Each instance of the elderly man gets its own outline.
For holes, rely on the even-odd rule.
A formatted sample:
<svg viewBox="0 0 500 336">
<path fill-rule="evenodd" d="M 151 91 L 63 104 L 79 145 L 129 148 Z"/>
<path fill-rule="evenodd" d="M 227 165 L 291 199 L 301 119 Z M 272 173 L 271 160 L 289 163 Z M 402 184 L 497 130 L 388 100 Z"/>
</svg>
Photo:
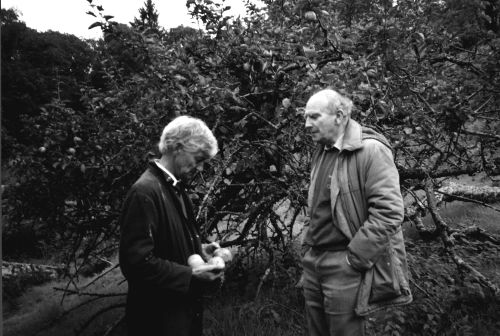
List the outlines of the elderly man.
<svg viewBox="0 0 500 336">
<path fill-rule="evenodd" d="M 173 120 L 164 128 L 159 144 L 161 158 L 150 162 L 146 170 L 131 188 L 126 197 L 120 219 L 121 235 L 119 253 L 121 269 L 128 282 L 128 292 L 126 308 L 126 319 L 128 335 L 155 336 L 189 336 L 202 335 L 202 294 L 207 285 L 214 282 L 222 276 L 222 272 L 216 270 L 217 266 L 190 267 L 187 262 L 190 255 L 197 254 L 204 255 L 206 248 L 213 248 L 210 244 L 202 246 L 191 203 L 183 187 L 183 183 L 189 180 L 190 176 L 204 161 L 213 157 L 218 151 L 217 142 L 212 133 L 203 121 L 184 115 Z"/>
<path fill-rule="evenodd" d="M 381 308 L 409 303 L 412 299 L 409 288 L 406 255 L 401 227 L 404 211 L 398 175 L 389 143 L 383 136 L 370 129 L 361 126 L 351 118 L 352 101 L 335 91 L 327 89 L 314 94 L 308 101 L 305 108 L 305 125 L 317 147 L 312 158 L 312 168 L 308 202 L 310 221 L 304 238 L 303 275 L 302 281 L 306 305 L 306 317 L 310 335 L 364 335 L 364 316 Z"/>
</svg>

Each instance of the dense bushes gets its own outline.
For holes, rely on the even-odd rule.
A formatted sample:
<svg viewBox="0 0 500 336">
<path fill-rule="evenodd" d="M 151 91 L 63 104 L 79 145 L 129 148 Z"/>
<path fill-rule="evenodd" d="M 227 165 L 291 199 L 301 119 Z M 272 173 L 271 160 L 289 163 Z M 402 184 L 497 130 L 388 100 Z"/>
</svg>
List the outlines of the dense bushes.
<svg viewBox="0 0 500 336">
<path fill-rule="evenodd" d="M 413 196 L 427 176 L 447 176 L 480 171 L 491 173 L 499 168 L 494 154 L 499 140 L 496 131 L 499 100 L 500 42 L 498 27 L 491 24 L 498 19 L 497 1 L 475 1 L 476 15 L 468 15 L 471 5 L 457 1 L 372 1 L 368 3 L 340 1 L 267 1 L 264 11 L 248 4 L 249 16 L 243 19 L 229 19 L 219 4 L 208 1 L 187 2 L 188 9 L 206 25 L 206 32 L 178 29 L 166 33 L 135 28 L 113 22 L 100 6 L 93 6 L 94 15 L 103 19 L 92 26 L 103 29 L 104 38 L 84 51 L 86 61 L 78 65 L 78 103 L 56 94 L 29 118 L 19 117 L 19 134 L 1 132 L 10 146 L 3 163 L 12 178 L 5 186 L 3 201 L 5 246 L 13 246 L 27 230 L 22 227 L 35 228 L 36 249 L 58 252 L 58 257 L 77 268 L 94 258 L 111 255 L 116 249 L 116 221 L 125 192 L 144 168 L 146 161 L 157 154 L 155 146 L 162 127 L 177 114 L 190 114 L 204 119 L 213 130 L 220 143 L 221 152 L 192 183 L 192 195 L 205 236 L 221 239 L 225 245 L 247 246 L 264 251 L 284 251 L 297 232 L 294 228 L 296 218 L 304 208 L 311 143 L 304 131 L 300 108 L 316 89 L 331 86 L 350 96 L 357 106 L 353 117 L 383 133 L 393 142 L 404 193 Z M 2 97 L 2 106 L 8 116 L 15 112 L 8 106 L 9 90 Z M 57 88 L 76 83 L 73 78 L 59 76 Z M 292 215 L 284 221 L 281 215 L 285 202 Z M 8 62 L 2 62 L 2 75 L 14 66 Z M 466 37 L 470 27 L 474 27 L 474 38 Z M 3 251 L 6 257 L 13 256 L 14 249 Z"/>
</svg>

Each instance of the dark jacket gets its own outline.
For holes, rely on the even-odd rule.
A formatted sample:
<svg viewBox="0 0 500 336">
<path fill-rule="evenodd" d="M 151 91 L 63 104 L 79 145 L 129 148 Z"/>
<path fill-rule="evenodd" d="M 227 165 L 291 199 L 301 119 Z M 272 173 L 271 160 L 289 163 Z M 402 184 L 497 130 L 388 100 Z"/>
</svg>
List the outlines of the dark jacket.
<svg viewBox="0 0 500 336">
<path fill-rule="evenodd" d="M 348 258 L 353 267 L 363 273 L 363 279 L 359 290 L 356 311 L 358 315 L 365 315 L 385 307 L 409 303 L 412 299 L 409 284 L 407 260 L 401 226 L 404 212 L 403 200 L 400 192 L 399 177 L 388 141 L 383 136 L 368 128 L 361 127 L 357 122 L 351 119 L 347 125 L 337 162 L 332 173 L 331 188 L 331 201 L 332 215 L 340 230 L 350 241 L 348 245 Z M 309 204 L 311 204 L 316 181 L 317 163 L 322 149 L 321 145 L 313 156 L 312 164 L 311 183 L 309 190 Z"/>
<path fill-rule="evenodd" d="M 192 336 L 201 335 L 202 303 L 201 286 L 192 276 L 191 268 L 187 264 L 188 257 L 195 253 L 202 254 L 198 228 L 193 215 L 192 204 L 183 189 L 174 187 L 172 179 L 151 161 L 147 169 L 131 188 L 126 197 L 119 222 L 121 230 L 119 254 L 121 270 L 128 282 L 128 290 L 126 312 L 126 319 L 129 335 L 153 336 L 180 335 Z M 184 200 L 187 215 L 183 214 L 180 198 Z"/>
</svg>

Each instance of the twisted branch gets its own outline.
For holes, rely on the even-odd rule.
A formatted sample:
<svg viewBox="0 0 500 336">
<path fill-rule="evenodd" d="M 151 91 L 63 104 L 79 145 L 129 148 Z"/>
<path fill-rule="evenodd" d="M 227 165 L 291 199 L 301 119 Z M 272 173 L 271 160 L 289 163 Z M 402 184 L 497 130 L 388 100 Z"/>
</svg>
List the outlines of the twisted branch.
<svg viewBox="0 0 500 336">
<path fill-rule="evenodd" d="M 500 295 L 500 289 L 483 275 L 473 267 L 456 254 L 454 250 L 453 251 L 454 243 L 448 234 L 449 228 L 437 211 L 437 202 L 434 193 L 432 182 L 430 178 L 426 180 L 425 186 L 429 210 L 436 225 L 436 230 L 438 230 L 446 250 L 453 260 L 459 269 L 463 269 L 469 272 L 477 281 L 493 291 L 496 296 Z"/>
</svg>

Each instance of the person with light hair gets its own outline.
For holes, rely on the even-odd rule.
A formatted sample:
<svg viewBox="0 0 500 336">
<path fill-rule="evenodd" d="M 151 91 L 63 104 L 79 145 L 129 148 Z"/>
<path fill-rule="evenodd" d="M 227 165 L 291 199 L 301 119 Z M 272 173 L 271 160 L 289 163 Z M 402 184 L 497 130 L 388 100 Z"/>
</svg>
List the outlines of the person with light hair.
<svg viewBox="0 0 500 336">
<path fill-rule="evenodd" d="M 119 251 L 120 268 L 128 283 L 128 288 L 125 319 L 129 336 L 141 335 L 156 336 L 198 336 L 202 335 L 203 293 L 221 279 L 224 270 L 218 265 L 189 266 L 188 261 L 189 257 L 195 254 L 207 257 L 209 250 L 220 247 L 217 243 L 201 244 L 199 228 L 195 220 L 192 204 L 184 188 L 185 183 L 189 182 L 196 169 L 206 161 L 214 157 L 218 151 L 217 141 L 211 131 L 202 120 L 187 116 L 180 116 L 171 121 L 163 130 L 158 146 L 161 158 L 150 161 L 146 170 L 133 185 L 127 194 L 119 221 L 121 231 Z"/>
<path fill-rule="evenodd" d="M 305 127 L 317 145 L 312 157 L 308 204 L 309 225 L 304 236 L 302 261 L 303 273 L 300 283 L 304 291 L 306 318 L 310 336 L 356 336 L 365 335 L 364 317 L 382 308 L 411 303 L 412 297 L 409 286 L 406 254 L 401 226 L 404 212 L 403 201 L 400 190 L 399 177 L 394 161 L 390 145 L 385 137 L 371 129 L 363 127 L 351 118 L 353 104 L 350 99 L 331 89 L 326 89 L 313 94 L 306 104 L 304 112 Z"/>
</svg>

